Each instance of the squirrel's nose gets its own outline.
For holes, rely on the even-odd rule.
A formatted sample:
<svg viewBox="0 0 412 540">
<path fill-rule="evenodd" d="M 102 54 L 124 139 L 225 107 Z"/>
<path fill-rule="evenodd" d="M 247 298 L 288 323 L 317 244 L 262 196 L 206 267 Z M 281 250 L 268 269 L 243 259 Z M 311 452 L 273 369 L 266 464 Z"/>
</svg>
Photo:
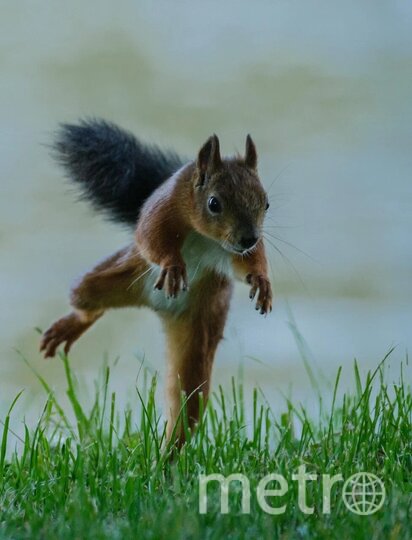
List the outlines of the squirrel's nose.
<svg viewBox="0 0 412 540">
<path fill-rule="evenodd" d="M 254 236 L 245 236 L 240 239 L 240 244 L 243 249 L 249 249 L 253 247 L 257 242 L 258 241 L 258 237 Z"/>
</svg>

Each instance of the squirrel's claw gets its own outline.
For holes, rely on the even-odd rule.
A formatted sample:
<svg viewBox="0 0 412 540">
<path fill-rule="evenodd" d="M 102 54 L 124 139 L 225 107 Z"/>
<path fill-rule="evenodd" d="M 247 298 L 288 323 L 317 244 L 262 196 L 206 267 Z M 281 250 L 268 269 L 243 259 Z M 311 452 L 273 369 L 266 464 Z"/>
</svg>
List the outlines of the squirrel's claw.
<svg viewBox="0 0 412 540">
<path fill-rule="evenodd" d="M 167 268 L 163 268 L 160 273 L 159 277 L 156 282 L 154 286 L 154 289 L 161 290 L 163 289 L 165 281 L 167 274 Z"/>
<path fill-rule="evenodd" d="M 167 298 L 176 298 L 181 290 L 186 291 L 188 288 L 187 275 L 185 266 L 174 265 L 162 268 L 159 277 L 154 286 L 155 289 L 161 290 L 165 288 Z"/>
<path fill-rule="evenodd" d="M 65 354 L 68 353 L 72 345 L 84 332 L 92 323 L 92 322 L 80 320 L 76 313 L 72 313 L 55 322 L 43 335 L 40 345 L 40 352 L 43 352 L 45 358 L 50 358 L 55 356 L 57 348 L 63 343 L 65 343 L 64 350 Z"/>
<path fill-rule="evenodd" d="M 258 290 L 259 291 L 258 296 L 255 307 L 256 311 L 260 311 L 260 314 L 266 315 L 267 313 L 272 311 L 272 291 L 270 281 L 264 275 L 259 275 L 249 274 L 246 279 L 246 280 L 251 286 L 249 297 L 252 301 L 255 297 Z"/>
</svg>

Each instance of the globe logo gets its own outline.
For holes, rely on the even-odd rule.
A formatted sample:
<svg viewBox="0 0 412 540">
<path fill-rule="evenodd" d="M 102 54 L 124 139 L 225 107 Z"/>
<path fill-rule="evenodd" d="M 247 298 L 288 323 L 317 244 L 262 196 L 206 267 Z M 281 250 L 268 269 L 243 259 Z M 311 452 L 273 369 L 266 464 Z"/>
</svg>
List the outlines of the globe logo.
<svg viewBox="0 0 412 540">
<path fill-rule="evenodd" d="M 344 503 L 348 510 L 359 515 L 370 515 L 378 511 L 384 504 L 386 493 L 385 487 L 381 479 L 372 473 L 364 472 L 360 472 L 354 474 L 347 479 L 343 486 L 342 497 Z"/>
</svg>

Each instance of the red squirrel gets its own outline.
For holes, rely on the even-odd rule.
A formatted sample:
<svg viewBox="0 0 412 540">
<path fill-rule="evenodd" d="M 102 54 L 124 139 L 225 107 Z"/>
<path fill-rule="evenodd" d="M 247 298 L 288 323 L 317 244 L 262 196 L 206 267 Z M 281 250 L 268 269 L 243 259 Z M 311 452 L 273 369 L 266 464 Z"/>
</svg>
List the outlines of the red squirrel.
<svg viewBox="0 0 412 540">
<path fill-rule="evenodd" d="M 201 147 L 195 160 L 184 163 L 175 153 L 162 151 L 156 146 L 144 144 L 131 134 L 110 123 L 100 120 L 87 120 L 75 125 L 64 124 L 58 133 L 54 148 L 70 179 L 80 186 L 83 196 L 113 219 L 134 226 L 134 239 L 132 243 L 109 257 L 83 276 L 71 291 L 72 312 L 54 323 L 43 335 L 40 348 L 46 358 L 54 356 L 60 344 L 64 344 L 64 353 L 68 353 L 72 345 L 107 309 L 129 306 L 147 306 L 157 312 L 163 323 L 167 338 L 168 360 L 168 408 L 167 439 L 175 432 L 177 441 L 184 442 L 184 436 L 179 419 L 182 391 L 186 395 L 189 424 L 192 429 L 199 420 L 199 392 L 203 393 L 203 403 L 208 399 L 213 361 L 218 344 L 222 337 L 227 316 L 235 277 L 249 284 L 251 300 L 257 296 L 256 309 L 265 315 L 272 310 L 272 291 L 269 279 L 262 230 L 265 214 L 269 206 L 268 198 L 257 173 L 257 152 L 251 137 L 247 135 L 245 156 L 221 158 L 218 136 L 213 135 Z"/>
</svg>

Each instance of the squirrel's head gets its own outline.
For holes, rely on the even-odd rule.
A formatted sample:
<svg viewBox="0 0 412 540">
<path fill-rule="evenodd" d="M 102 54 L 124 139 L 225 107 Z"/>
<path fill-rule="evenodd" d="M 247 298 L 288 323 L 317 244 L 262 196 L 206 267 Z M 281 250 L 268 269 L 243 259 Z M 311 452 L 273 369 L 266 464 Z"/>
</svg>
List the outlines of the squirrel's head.
<svg viewBox="0 0 412 540">
<path fill-rule="evenodd" d="M 217 136 L 213 134 L 206 142 L 199 151 L 193 178 L 194 186 L 195 211 L 194 225 L 200 233 L 217 241 L 228 251 L 241 254 L 253 250 L 261 238 L 264 218 L 269 205 L 267 195 L 259 179 L 257 171 L 257 154 L 255 145 L 249 134 L 246 139 L 245 157 L 221 158 L 219 140 Z"/>
</svg>

